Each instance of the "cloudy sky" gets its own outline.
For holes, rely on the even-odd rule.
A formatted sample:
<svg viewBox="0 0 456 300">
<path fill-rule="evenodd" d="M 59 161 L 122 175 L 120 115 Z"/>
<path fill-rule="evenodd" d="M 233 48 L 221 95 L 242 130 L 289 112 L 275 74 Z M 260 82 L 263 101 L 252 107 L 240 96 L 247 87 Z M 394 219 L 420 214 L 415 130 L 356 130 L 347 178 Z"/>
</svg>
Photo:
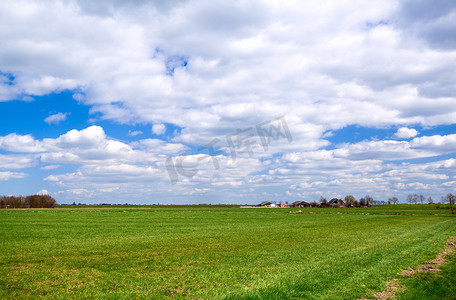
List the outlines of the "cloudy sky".
<svg viewBox="0 0 456 300">
<path fill-rule="evenodd" d="M 359 198 L 367 194 L 380 201 L 396 195 L 403 203 L 408 193 L 424 194 L 439 202 L 441 196 L 456 189 L 456 4 L 453 0 L 367 1 L 184 1 L 91 1 L 87 0 L 37 1 L 4 0 L 0 2 L 0 195 L 48 192 L 61 203 L 257 203 L 264 200 L 280 201 L 317 200 L 322 195 L 329 198 L 352 194 Z"/>
</svg>

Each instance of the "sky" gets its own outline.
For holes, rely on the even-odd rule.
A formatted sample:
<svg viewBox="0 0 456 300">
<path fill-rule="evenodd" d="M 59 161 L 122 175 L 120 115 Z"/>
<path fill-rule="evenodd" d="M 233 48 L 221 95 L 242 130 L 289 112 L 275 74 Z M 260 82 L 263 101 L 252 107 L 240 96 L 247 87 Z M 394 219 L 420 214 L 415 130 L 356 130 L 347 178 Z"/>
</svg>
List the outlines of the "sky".
<svg viewBox="0 0 456 300">
<path fill-rule="evenodd" d="M 453 0 L 307 1 L 171 1 L 5 0 L 0 2 L 0 184 L 0 195 L 50 194 L 61 204 L 79 203 L 182 204 L 255 204 L 265 201 L 285 202 L 318 200 L 321 195 L 329 199 L 352 194 L 358 199 L 368 194 L 380 202 L 396 196 L 404 203 L 408 194 L 421 194 L 438 202 L 441 196 L 456 190 L 456 4 Z"/>
</svg>

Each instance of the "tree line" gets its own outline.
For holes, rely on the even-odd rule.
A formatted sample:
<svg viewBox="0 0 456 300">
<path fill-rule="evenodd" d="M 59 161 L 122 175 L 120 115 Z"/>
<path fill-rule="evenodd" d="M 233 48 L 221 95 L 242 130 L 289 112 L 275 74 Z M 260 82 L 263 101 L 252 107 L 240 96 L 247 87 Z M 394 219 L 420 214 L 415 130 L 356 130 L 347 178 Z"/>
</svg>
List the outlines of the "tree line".
<svg viewBox="0 0 456 300">
<path fill-rule="evenodd" d="M 406 198 L 407 203 L 411 204 L 415 204 L 417 205 L 419 203 L 423 206 L 425 202 L 430 205 L 435 203 L 430 195 L 427 199 L 425 196 L 416 194 L 408 194 Z M 452 213 L 454 213 L 453 208 L 454 203 L 455 205 L 456 195 L 452 194 L 453 193 L 449 193 L 445 196 L 442 196 L 440 202 L 442 204 L 450 204 L 450 207 L 452 211 Z M 388 199 L 388 203 L 391 204 L 397 204 L 399 200 L 398 199 L 397 197 L 393 197 Z"/>
<path fill-rule="evenodd" d="M 344 199 L 340 199 L 334 198 L 329 201 L 324 197 L 322 196 L 321 195 L 319 203 L 323 206 L 325 206 L 329 204 L 332 204 L 334 200 L 339 200 L 343 202 L 342 205 L 345 207 L 363 207 L 370 206 L 375 203 L 375 201 L 370 195 L 366 195 L 366 196 L 361 198 L 358 200 L 352 195 L 346 195 Z M 317 204 L 317 201 L 313 203 Z"/>
<path fill-rule="evenodd" d="M 31 195 L 26 197 L 22 196 L 0 196 L 0 208 L 53 208 L 57 205 L 57 201 L 49 195 Z"/>
</svg>

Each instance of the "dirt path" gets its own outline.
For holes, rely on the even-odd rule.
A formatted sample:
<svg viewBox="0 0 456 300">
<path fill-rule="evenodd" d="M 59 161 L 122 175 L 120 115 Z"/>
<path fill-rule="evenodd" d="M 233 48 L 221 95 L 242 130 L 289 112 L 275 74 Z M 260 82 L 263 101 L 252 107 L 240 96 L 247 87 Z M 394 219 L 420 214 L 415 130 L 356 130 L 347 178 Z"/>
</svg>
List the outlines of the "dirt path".
<svg viewBox="0 0 456 300">
<path fill-rule="evenodd" d="M 445 258 L 448 255 L 455 252 L 456 248 L 456 235 L 446 241 L 446 246 L 443 250 L 439 252 L 435 258 L 428 261 L 414 269 L 403 270 L 399 275 L 404 276 L 412 276 L 417 273 L 435 272 L 439 272 L 442 265 L 448 262 Z M 372 294 L 373 298 L 361 298 L 357 300 L 366 300 L 381 299 L 379 300 L 394 299 L 396 296 L 397 292 L 405 289 L 405 287 L 401 285 L 400 280 L 396 278 L 386 283 L 386 287 L 384 291 Z"/>
</svg>

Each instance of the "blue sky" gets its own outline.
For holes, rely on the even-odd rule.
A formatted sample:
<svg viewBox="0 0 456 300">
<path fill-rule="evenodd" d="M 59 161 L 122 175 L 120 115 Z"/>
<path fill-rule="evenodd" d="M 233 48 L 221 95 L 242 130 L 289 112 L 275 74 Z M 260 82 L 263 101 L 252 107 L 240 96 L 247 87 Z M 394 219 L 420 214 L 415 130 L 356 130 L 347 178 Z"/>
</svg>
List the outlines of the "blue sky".
<svg viewBox="0 0 456 300">
<path fill-rule="evenodd" d="M 440 202 L 440 197 L 456 189 L 456 6 L 453 1 L 379 1 L 374 3 L 353 1 L 315 1 L 295 2 L 255 1 L 206 1 L 144 2 L 67 0 L 63 1 L 8 1 L 0 3 L 0 182 L 0 195 L 50 193 L 60 203 L 150 203 L 174 204 L 221 203 L 254 204 L 265 200 L 274 201 L 318 200 L 322 195 L 331 198 L 353 194 L 357 199 L 368 194 L 381 201 L 396 196 L 404 203 L 407 195 L 417 193 Z"/>
</svg>

